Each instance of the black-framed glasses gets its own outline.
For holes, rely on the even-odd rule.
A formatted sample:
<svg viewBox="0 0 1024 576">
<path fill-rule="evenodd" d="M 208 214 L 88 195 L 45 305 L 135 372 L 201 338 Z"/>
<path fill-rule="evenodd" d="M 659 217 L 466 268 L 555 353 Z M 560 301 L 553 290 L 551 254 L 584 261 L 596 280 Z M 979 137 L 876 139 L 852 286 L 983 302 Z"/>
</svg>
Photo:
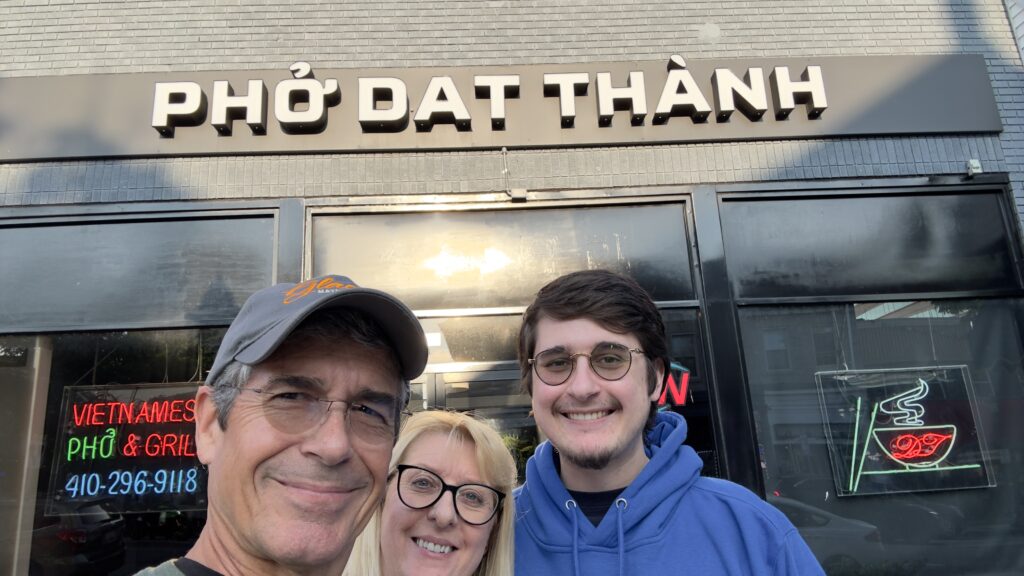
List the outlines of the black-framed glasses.
<svg viewBox="0 0 1024 576">
<path fill-rule="evenodd" d="M 482 525 L 490 521 L 498 511 L 504 498 L 504 494 L 494 488 L 482 484 L 470 483 L 457 486 L 449 485 L 437 474 L 429 470 L 414 465 L 398 464 L 397 469 L 398 479 L 397 492 L 401 502 L 411 509 L 422 509 L 430 507 L 440 500 L 445 492 L 452 492 L 455 512 L 465 522 L 472 525 Z"/>
<path fill-rule="evenodd" d="M 601 378 L 608 381 L 621 380 L 630 370 L 633 353 L 644 353 L 641 348 L 629 348 L 622 344 L 606 342 L 597 344 L 590 353 L 581 352 L 571 353 L 561 347 L 544 350 L 528 360 L 540 380 L 547 385 L 556 386 L 563 384 L 569 379 L 575 367 L 577 357 L 585 355 L 592 370 Z"/>
<path fill-rule="evenodd" d="M 377 446 L 393 444 L 397 435 L 399 412 L 396 399 L 389 397 L 378 400 L 365 400 L 358 402 L 344 400 L 328 399 L 310 391 L 296 390 L 286 386 L 272 387 L 266 388 L 239 387 L 239 391 L 248 391 L 260 395 L 263 412 L 267 421 L 276 429 L 287 434 L 302 434 L 320 427 L 326 420 L 333 404 L 343 405 L 348 433 L 355 439 L 365 444 Z"/>
</svg>

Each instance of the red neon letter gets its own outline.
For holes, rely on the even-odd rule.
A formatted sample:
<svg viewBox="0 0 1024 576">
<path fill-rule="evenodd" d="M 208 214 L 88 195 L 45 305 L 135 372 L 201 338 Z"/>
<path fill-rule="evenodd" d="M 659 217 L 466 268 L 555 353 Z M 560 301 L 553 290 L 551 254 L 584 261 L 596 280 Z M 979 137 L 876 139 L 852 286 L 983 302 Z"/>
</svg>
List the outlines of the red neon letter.
<svg viewBox="0 0 1024 576">
<path fill-rule="evenodd" d="M 145 402 L 143 402 L 139 411 L 136 416 L 135 424 L 144 423 L 150 423 L 149 404 Z"/>
<path fill-rule="evenodd" d="M 182 408 L 183 400 L 173 400 L 170 404 L 170 412 L 168 418 L 169 422 L 182 422 Z"/>
<path fill-rule="evenodd" d="M 148 436 L 145 443 L 145 452 L 147 456 L 154 457 L 161 455 L 161 435 L 154 433 Z"/>
<path fill-rule="evenodd" d="M 119 418 L 118 423 L 122 424 L 124 423 L 131 424 L 133 423 L 134 409 L 134 404 L 130 403 L 125 403 L 121 402 L 120 405 L 120 414 Z"/>
<path fill-rule="evenodd" d="M 108 415 L 108 406 L 105 402 L 98 404 L 93 404 L 92 416 L 89 422 L 92 425 L 103 425 L 106 423 L 105 419 Z"/>
<path fill-rule="evenodd" d="M 689 378 L 690 374 L 688 371 L 682 373 L 679 384 L 677 386 L 674 376 L 670 374 L 669 378 L 658 402 L 659 406 L 666 405 L 667 395 L 671 393 L 673 405 L 681 406 L 686 405 Z"/>
<path fill-rule="evenodd" d="M 196 453 L 192 441 L 191 436 L 185 433 L 182 437 L 182 446 L 180 454 L 182 456 L 188 456 L 195 457 Z"/>
<path fill-rule="evenodd" d="M 168 454 L 176 456 L 178 455 L 177 450 L 177 444 L 178 436 L 174 434 L 164 434 L 161 447 L 161 456 L 167 456 Z"/>
<path fill-rule="evenodd" d="M 90 410 L 91 404 L 75 404 L 73 407 L 73 416 L 75 425 L 80 427 L 86 424 L 89 420 Z"/>
<path fill-rule="evenodd" d="M 169 402 L 165 400 L 166 401 L 156 401 L 151 404 L 151 421 L 157 423 L 162 423 L 167 422 L 167 417 L 169 410 Z"/>
</svg>

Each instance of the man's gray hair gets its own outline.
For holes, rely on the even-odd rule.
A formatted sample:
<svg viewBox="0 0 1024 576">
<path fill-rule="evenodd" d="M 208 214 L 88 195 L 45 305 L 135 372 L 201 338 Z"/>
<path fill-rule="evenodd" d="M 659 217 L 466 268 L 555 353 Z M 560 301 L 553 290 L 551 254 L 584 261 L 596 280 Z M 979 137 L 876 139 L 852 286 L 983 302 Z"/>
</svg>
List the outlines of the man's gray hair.
<svg viewBox="0 0 1024 576">
<path fill-rule="evenodd" d="M 397 412 L 404 409 L 409 399 L 409 383 L 400 376 L 402 369 L 396 352 L 380 326 L 373 318 L 358 310 L 346 308 L 333 308 L 316 313 L 302 322 L 288 337 L 285 343 L 311 340 L 330 343 L 348 341 L 383 352 L 399 387 Z M 226 430 L 229 413 L 241 389 L 251 378 L 253 367 L 233 359 L 212 385 L 214 402 L 220 427 Z M 395 421 L 397 426 L 398 416 L 396 412 Z"/>
</svg>

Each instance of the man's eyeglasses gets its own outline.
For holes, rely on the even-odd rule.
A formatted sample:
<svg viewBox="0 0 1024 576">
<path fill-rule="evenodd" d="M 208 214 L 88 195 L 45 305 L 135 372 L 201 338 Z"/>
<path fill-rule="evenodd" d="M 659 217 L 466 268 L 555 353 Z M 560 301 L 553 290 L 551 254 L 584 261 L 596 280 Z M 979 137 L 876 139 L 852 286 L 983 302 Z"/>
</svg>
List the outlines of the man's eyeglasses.
<svg viewBox="0 0 1024 576">
<path fill-rule="evenodd" d="M 630 370 L 633 353 L 644 353 L 641 348 L 629 348 L 619 343 L 600 343 L 589 353 L 581 352 L 571 353 L 560 347 L 550 349 L 540 352 L 528 361 L 541 381 L 549 386 L 557 386 L 566 382 L 570 377 L 576 364 L 576 357 L 587 356 L 591 369 L 602 379 L 610 381 L 621 380 Z"/>
<path fill-rule="evenodd" d="M 301 391 L 286 387 L 278 388 L 272 387 L 267 389 L 242 387 L 238 390 L 251 392 L 260 395 L 264 416 L 273 427 L 287 434 L 303 434 L 322 425 L 326 420 L 333 404 L 343 405 L 348 433 L 355 439 L 369 445 L 384 445 L 393 443 L 396 437 L 398 412 L 396 400 L 373 402 L 357 402 L 327 399 L 309 391 Z"/>
<path fill-rule="evenodd" d="M 397 490 L 400 500 L 408 507 L 414 509 L 422 509 L 430 507 L 440 500 L 445 492 L 452 492 L 455 512 L 465 522 L 472 525 L 483 525 L 494 517 L 504 499 L 504 494 L 487 485 L 471 483 L 455 486 L 445 483 L 442 478 L 430 470 L 410 465 L 401 464 L 397 466 L 398 481 Z"/>
</svg>

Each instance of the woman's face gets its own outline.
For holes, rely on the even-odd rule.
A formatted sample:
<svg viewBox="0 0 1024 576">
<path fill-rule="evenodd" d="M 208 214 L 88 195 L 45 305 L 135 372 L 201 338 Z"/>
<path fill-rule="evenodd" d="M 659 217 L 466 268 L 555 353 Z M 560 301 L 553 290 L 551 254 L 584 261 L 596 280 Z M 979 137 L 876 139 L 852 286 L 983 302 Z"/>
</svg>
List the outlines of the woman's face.
<svg viewBox="0 0 1024 576">
<path fill-rule="evenodd" d="M 466 523 L 456 513 L 451 492 L 445 492 L 434 505 L 418 510 L 407 507 L 397 495 L 398 479 L 397 474 L 388 484 L 381 521 L 381 563 L 384 576 L 469 576 L 477 569 L 485 553 L 489 536 L 499 514 L 485 524 L 477 526 Z M 471 483 L 486 484 L 477 465 L 474 445 L 471 441 L 454 438 L 438 431 L 423 434 L 411 443 L 399 464 L 418 466 L 436 473 L 446 484 L 456 486 Z"/>
</svg>

